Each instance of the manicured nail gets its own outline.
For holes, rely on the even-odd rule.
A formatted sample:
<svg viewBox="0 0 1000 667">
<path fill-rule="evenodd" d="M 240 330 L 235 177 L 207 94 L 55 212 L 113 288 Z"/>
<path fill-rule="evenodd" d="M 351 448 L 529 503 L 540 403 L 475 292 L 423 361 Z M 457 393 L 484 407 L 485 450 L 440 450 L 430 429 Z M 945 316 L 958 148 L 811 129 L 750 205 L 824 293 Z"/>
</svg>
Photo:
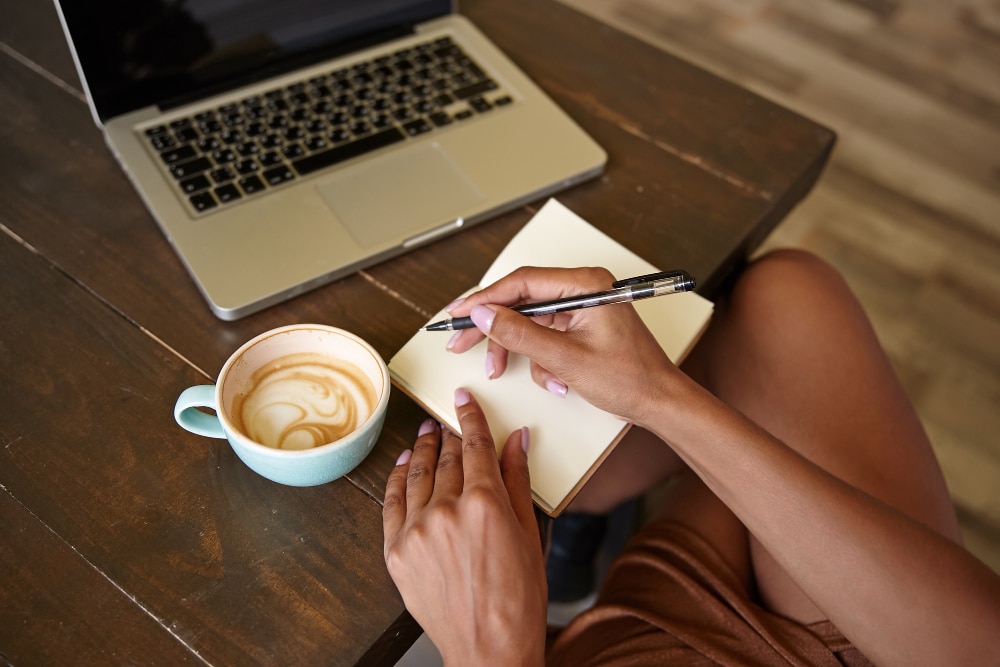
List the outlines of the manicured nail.
<svg viewBox="0 0 1000 667">
<path fill-rule="evenodd" d="M 471 398 L 470 394 L 466 389 L 462 388 L 458 388 L 455 392 L 455 404 L 458 408 L 464 406 L 470 402 Z"/>
<path fill-rule="evenodd" d="M 435 425 L 435 421 L 432 419 L 428 419 L 423 422 L 419 428 L 418 433 L 418 437 L 426 435 L 433 432 Z"/>
<path fill-rule="evenodd" d="M 569 388 L 564 384 L 556 380 L 551 379 L 546 382 L 545 386 L 548 391 L 561 397 L 566 397 Z"/>
<path fill-rule="evenodd" d="M 480 305 L 471 308 L 470 316 L 474 324 L 484 333 L 489 333 L 493 325 L 494 318 L 496 314 L 494 310 L 486 306 Z"/>
<path fill-rule="evenodd" d="M 412 454 L 412 450 L 407 449 L 402 452 L 399 456 L 397 460 L 395 465 L 398 466 L 406 464 L 409 461 Z"/>
<path fill-rule="evenodd" d="M 530 448 L 530 435 L 528 427 L 521 427 L 521 445 L 524 452 L 527 456 Z"/>
<path fill-rule="evenodd" d="M 496 373 L 495 357 L 492 352 L 487 352 L 485 359 L 485 368 L 486 374 L 489 379 L 493 379 Z"/>
<path fill-rule="evenodd" d="M 446 349 L 451 350 L 460 335 L 461 335 L 462 331 L 455 331 L 449 339 L 446 344 Z"/>
<path fill-rule="evenodd" d="M 451 311 L 465 301 L 465 297 L 461 297 L 456 299 L 447 305 L 444 309 L 445 311 L 450 313 Z"/>
</svg>

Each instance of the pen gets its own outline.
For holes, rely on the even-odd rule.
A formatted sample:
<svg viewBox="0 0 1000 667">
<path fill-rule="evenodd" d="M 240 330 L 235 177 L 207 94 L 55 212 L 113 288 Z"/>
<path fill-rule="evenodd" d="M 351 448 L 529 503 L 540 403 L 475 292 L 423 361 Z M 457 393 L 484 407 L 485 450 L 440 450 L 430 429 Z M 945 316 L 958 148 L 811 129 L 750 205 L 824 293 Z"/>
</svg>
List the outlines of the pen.
<svg viewBox="0 0 1000 667">
<path fill-rule="evenodd" d="M 696 280 L 686 272 L 677 270 L 644 275 L 617 281 L 612 284 L 612 289 L 590 294 L 573 296 L 554 300 L 517 306 L 512 310 L 528 317 L 534 317 L 604 305 L 630 302 L 657 296 L 694 290 Z M 458 317 L 429 324 L 422 328 L 427 331 L 447 331 L 467 329 L 475 326 L 470 317 Z"/>
</svg>

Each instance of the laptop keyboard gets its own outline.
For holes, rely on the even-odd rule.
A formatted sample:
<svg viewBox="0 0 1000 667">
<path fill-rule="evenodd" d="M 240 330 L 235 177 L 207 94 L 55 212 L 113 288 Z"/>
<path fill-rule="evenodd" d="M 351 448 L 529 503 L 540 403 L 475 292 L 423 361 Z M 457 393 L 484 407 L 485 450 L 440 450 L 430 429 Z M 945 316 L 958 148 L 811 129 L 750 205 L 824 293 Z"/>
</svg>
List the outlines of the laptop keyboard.
<svg viewBox="0 0 1000 667">
<path fill-rule="evenodd" d="M 179 192 L 197 213 L 205 213 L 371 151 L 463 121 L 513 101 L 451 38 L 444 37 L 225 105 L 143 130 L 151 148 L 158 154 Z"/>
</svg>

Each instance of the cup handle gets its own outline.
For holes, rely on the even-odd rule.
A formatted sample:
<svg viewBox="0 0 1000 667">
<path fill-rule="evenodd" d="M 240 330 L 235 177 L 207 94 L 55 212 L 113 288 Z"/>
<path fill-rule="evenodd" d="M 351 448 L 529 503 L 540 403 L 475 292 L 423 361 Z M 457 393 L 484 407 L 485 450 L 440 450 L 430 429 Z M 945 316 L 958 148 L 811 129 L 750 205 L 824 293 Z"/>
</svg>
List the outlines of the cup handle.
<svg viewBox="0 0 1000 667">
<path fill-rule="evenodd" d="M 187 430 L 198 435 L 215 438 L 225 439 L 227 437 L 218 416 L 209 414 L 197 409 L 199 407 L 206 407 L 218 411 L 215 396 L 216 387 L 212 385 L 199 385 L 187 388 L 179 396 L 174 407 L 174 417 L 178 424 Z"/>
</svg>

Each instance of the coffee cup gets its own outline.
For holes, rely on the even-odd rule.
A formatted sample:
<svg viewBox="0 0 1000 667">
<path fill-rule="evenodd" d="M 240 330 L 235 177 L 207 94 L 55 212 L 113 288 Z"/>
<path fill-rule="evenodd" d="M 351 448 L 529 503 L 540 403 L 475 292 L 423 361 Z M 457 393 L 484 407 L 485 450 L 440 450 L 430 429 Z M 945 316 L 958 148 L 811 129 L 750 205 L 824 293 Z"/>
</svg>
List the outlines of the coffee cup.
<svg viewBox="0 0 1000 667">
<path fill-rule="evenodd" d="M 383 426 L 390 390 L 390 379 L 384 359 L 366 342 L 348 331 L 323 325 L 307 324 L 282 327 L 263 333 L 241 346 L 225 363 L 215 385 L 192 386 L 180 393 L 173 412 L 177 423 L 191 433 L 228 440 L 235 453 L 252 470 L 273 481 L 294 486 L 314 486 L 337 479 L 354 469 L 371 452 Z M 214 410 L 213 415 L 199 408 Z"/>
</svg>

